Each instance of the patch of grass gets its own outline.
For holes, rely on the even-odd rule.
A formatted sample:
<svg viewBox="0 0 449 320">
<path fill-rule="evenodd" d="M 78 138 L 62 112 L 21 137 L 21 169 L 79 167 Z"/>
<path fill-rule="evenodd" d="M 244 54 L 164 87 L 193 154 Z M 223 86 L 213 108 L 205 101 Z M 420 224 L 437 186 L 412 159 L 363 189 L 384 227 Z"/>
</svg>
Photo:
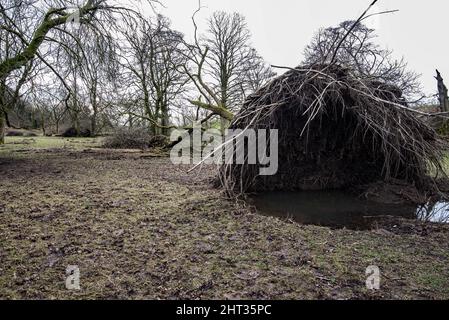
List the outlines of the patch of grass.
<svg viewBox="0 0 449 320">
<path fill-rule="evenodd" d="M 100 147 L 102 139 L 100 138 L 73 138 L 51 137 L 45 137 L 39 136 L 37 137 L 5 137 L 5 144 L 0 146 L 0 153 L 6 153 L 14 151 L 34 150 L 57 149 L 72 149 L 76 150 L 86 148 L 91 148 Z"/>
<path fill-rule="evenodd" d="M 443 295 L 449 295 L 449 283 L 448 274 L 447 270 L 439 270 L 439 272 L 435 272 L 438 270 L 426 270 L 423 272 L 418 274 L 417 282 L 420 287 L 430 291 L 435 291 L 440 292 L 445 294 Z"/>
<path fill-rule="evenodd" d="M 69 152 L 53 150 L 57 144 L 64 145 L 66 139 L 46 138 L 35 142 L 42 152 L 28 146 L 28 151 L 0 153 L 0 294 L 0 298 L 29 299 L 247 299 L 410 299 L 415 298 L 448 299 L 449 229 L 444 227 L 424 235 L 412 231 L 400 235 L 367 231 L 359 232 L 300 225 L 256 214 L 247 208 L 223 198 L 221 191 L 212 188 L 209 182 L 215 171 L 207 166 L 198 174 L 187 174 L 187 167 L 172 165 L 168 159 L 143 158 L 141 153 L 115 153 L 111 156 L 104 151 L 82 152 L 86 139 L 73 139 Z M 72 292 L 65 289 L 65 273 L 67 265 L 78 265 L 81 271 L 81 292 Z M 365 270 L 372 264 L 381 268 L 381 291 L 367 291 Z"/>
<path fill-rule="evenodd" d="M 448 176 L 449 174 L 449 155 L 447 152 L 443 160 L 443 168 Z"/>
</svg>

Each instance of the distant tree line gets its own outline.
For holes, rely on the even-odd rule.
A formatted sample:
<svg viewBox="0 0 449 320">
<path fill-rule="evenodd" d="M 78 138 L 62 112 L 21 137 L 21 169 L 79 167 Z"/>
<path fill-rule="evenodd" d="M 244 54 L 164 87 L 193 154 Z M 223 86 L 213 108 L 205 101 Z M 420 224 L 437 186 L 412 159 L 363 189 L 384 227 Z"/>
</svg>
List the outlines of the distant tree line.
<svg viewBox="0 0 449 320">
<path fill-rule="evenodd" d="M 244 17 L 236 13 L 215 12 L 208 20 L 208 28 L 203 34 L 199 34 L 194 15 L 191 26 L 195 32 L 194 40 L 189 42 L 181 32 L 173 29 L 168 18 L 156 13 L 144 15 L 139 7 L 117 5 L 117 1 L 101 0 L 87 0 L 79 7 L 79 1 L 45 0 L 3 0 L 0 6 L 0 144 L 3 140 L 5 126 L 42 129 L 44 134 L 57 134 L 69 128 L 79 135 L 87 133 L 94 136 L 118 127 L 143 127 L 153 134 L 168 135 L 173 127 L 190 127 L 195 122 L 200 122 L 204 125 L 225 128 L 246 96 L 263 85 L 276 74 L 251 45 L 251 36 Z M 157 1 L 148 0 L 146 4 L 155 8 Z"/>
<path fill-rule="evenodd" d="M 58 134 L 69 129 L 74 135 L 93 136 L 124 127 L 145 128 L 151 135 L 167 135 L 176 127 L 190 128 L 194 123 L 225 130 L 246 97 L 270 81 L 276 74 L 251 44 L 251 34 L 244 16 L 238 13 L 214 12 L 207 20 L 207 29 L 202 33 L 198 30 L 197 17 L 200 7 L 192 16 L 193 39 L 188 40 L 183 33 L 173 29 L 169 19 L 157 13 L 158 0 L 148 0 L 142 3 L 152 8 L 147 14 L 142 14 L 142 7 L 122 5 L 112 0 L 85 0 L 80 7 L 78 0 L 3 0 L 0 5 L 0 143 L 3 143 L 5 126 L 41 129 L 45 135 Z M 404 59 L 395 59 L 391 50 L 382 49 L 375 42 L 375 30 L 368 28 L 362 22 L 346 21 L 337 26 L 319 30 L 305 50 L 303 65 L 337 63 L 373 81 L 393 84 L 405 98 L 412 100 L 423 96 L 416 73 L 409 70 Z M 337 43 L 339 49 L 334 52 Z"/>
</svg>

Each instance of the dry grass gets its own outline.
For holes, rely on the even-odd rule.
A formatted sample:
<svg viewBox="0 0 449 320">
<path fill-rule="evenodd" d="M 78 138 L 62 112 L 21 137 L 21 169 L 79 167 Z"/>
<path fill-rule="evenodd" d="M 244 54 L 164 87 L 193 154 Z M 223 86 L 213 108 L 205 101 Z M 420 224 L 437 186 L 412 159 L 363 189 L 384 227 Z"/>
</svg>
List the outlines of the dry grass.
<svg viewBox="0 0 449 320">
<path fill-rule="evenodd" d="M 249 299 L 408 299 L 415 298 L 449 299 L 449 230 L 445 227 L 427 225 L 405 228 L 360 232 L 299 225 L 274 218 L 260 216 L 249 209 L 224 199 L 220 191 L 212 188 L 209 183 L 213 170 L 202 171 L 200 175 L 187 175 L 186 168 L 172 166 L 168 159 L 151 159 L 139 153 L 110 153 L 105 151 L 61 150 L 0 153 L 0 298 L 7 299 L 172 299 L 244 298 Z M 382 290 L 369 293 L 365 288 L 365 269 L 370 265 L 378 265 L 382 272 Z M 65 270 L 68 265 L 79 265 L 81 272 L 81 292 L 68 291 L 65 287 Z"/>
<path fill-rule="evenodd" d="M 8 154 L 11 152 L 31 152 L 37 150 L 59 149 L 72 150 L 78 150 L 88 148 L 100 147 L 102 142 L 102 138 L 71 138 L 49 137 L 38 136 L 36 137 L 5 137 L 5 145 L 0 145 L 0 154 Z"/>
</svg>

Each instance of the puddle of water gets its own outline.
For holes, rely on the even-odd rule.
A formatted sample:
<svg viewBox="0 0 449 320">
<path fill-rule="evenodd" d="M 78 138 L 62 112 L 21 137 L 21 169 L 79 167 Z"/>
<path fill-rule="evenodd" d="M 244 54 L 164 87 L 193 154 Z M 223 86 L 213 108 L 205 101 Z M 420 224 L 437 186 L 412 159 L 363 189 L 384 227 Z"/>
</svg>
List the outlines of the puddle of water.
<svg viewBox="0 0 449 320">
<path fill-rule="evenodd" d="M 438 202 L 435 204 L 428 204 L 424 206 L 419 207 L 417 211 L 417 219 L 428 222 L 443 223 L 449 223 L 449 202 Z"/>
<path fill-rule="evenodd" d="M 308 224 L 325 226 L 337 228 L 341 228 L 345 227 L 351 229 L 362 230 L 369 227 L 367 217 L 372 217 L 391 216 L 409 219 L 416 219 L 434 222 L 445 222 L 449 223 L 449 203 L 438 203 L 432 206 L 428 205 L 417 208 L 417 206 L 392 204 L 382 204 L 364 200 L 340 191 L 316 191 L 312 192 L 272 192 L 256 195 L 251 198 L 250 203 L 256 206 L 259 212 L 265 215 L 291 219 L 301 224 Z"/>
</svg>

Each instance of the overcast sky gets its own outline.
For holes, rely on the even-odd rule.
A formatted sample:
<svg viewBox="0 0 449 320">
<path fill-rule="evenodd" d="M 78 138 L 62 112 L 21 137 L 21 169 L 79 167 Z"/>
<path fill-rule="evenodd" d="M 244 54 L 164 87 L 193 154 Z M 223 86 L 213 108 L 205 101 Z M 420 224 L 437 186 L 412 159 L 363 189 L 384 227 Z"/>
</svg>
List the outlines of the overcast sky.
<svg viewBox="0 0 449 320">
<path fill-rule="evenodd" d="M 312 36 L 319 28 L 337 25 L 341 21 L 357 18 L 369 4 L 372 0 L 210 0 L 202 0 L 203 9 L 198 17 L 201 29 L 205 28 L 204 20 L 213 12 L 217 10 L 242 13 L 246 18 L 252 34 L 252 44 L 269 63 L 287 66 L 296 66 L 301 62 L 303 49 L 310 41 Z M 424 1 L 412 0 L 379 0 L 379 5 L 371 12 L 395 9 L 400 9 L 398 13 L 382 16 L 372 19 L 369 23 L 377 28 L 379 36 L 378 42 L 382 45 L 394 50 L 396 57 L 404 56 L 409 63 L 411 68 L 423 75 L 421 81 L 427 94 L 433 94 L 436 90 L 436 84 L 434 79 L 435 69 L 439 68 L 449 84 L 449 38 L 447 34 L 448 26 L 449 2 L 445 0 L 428 0 Z M 161 0 L 167 8 L 159 10 L 171 19 L 175 28 L 190 37 L 193 30 L 191 15 L 198 6 L 198 0 Z"/>
</svg>

